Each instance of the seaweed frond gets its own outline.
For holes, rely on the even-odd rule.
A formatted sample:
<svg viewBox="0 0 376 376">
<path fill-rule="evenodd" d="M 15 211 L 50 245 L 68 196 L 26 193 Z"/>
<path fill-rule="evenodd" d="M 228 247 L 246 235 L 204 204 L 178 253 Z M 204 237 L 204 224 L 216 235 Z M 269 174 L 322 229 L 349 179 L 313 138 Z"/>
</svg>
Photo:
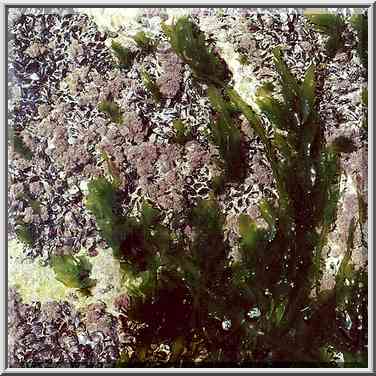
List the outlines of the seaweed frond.
<svg viewBox="0 0 376 376">
<path fill-rule="evenodd" d="M 128 217 L 117 213 L 116 206 L 117 187 L 102 176 L 88 183 L 88 188 L 89 192 L 86 199 L 86 206 L 92 212 L 96 219 L 97 224 L 104 238 L 112 249 L 115 257 L 119 259 L 123 267 L 129 267 L 134 274 L 147 270 L 155 261 L 153 255 L 157 249 L 162 250 L 166 241 L 169 242 L 169 235 L 166 239 L 166 232 L 164 227 L 158 224 L 159 211 L 146 202 L 143 205 L 140 221 L 133 217 Z"/>
<path fill-rule="evenodd" d="M 359 14 L 351 17 L 350 21 L 352 25 L 356 32 L 358 39 L 358 44 L 357 48 L 360 59 L 366 71 L 368 67 L 368 18 L 366 14 Z"/>
<path fill-rule="evenodd" d="M 156 102 L 160 103 L 162 99 L 162 95 L 156 82 L 151 76 L 145 69 L 142 69 L 141 74 L 141 78 L 143 83 L 146 88 L 151 94 Z"/>
<path fill-rule="evenodd" d="M 33 235 L 33 231 L 31 225 L 26 223 L 22 223 L 18 224 L 16 229 L 15 232 L 17 236 L 18 240 L 27 246 L 32 247 L 34 244 L 35 240 Z"/>
<path fill-rule="evenodd" d="M 56 279 L 64 284 L 65 286 L 78 289 L 85 293 L 91 288 L 96 285 L 96 281 L 90 278 L 89 278 L 92 268 L 91 264 L 86 257 L 82 256 L 76 257 L 69 255 L 54 255 L 51 259 L 51 265 L 55 273 Z"/>
<path fill-rule="evenodd" d="M 256 100 L 261 110 L 273 126 L 272 136 L 267 136 L 262 120 L 233 90 L 229 91 L 230 98 L 245 116 L 264 144 L 267 157 L 271 166 L 279 195 L 278 205 L 271 217 L 279 225 L 275 228 L 271 244 L 266 243 L 269 230 L 258 229 L 255 224 L 249 227 L 249 243 L 252 249 L 257 244 L 256 250 L 248 253 L 254 257 L 268 245 L 271 263 L 294 284 L 299 293 L 295 292 L 294 298 L 289 299 L 287 310 L 287 323 L 293 321 L 293 312 L 304 302 L 312 288 L 320 278 L 323 266 L 321 253 L 336 218 L 337 206 L 340 195 L 339 184 L 340 172 L 339 153 L 352 150 L 352 144 L 342 139 L 328 147 L 324 147 L 323 129 L 316 111 L 315 82 L 315 67 L 312 65 L 308 68 L 302 81 L 296 79 L 283 59 L 281 50 L 277 48 L 273 51 L 275 64 L 279 74 L 283 102 L 274 97 L 268 89 Z M 281 260 L 277 253 L 295 259 L 288 270 L 283 271 Z M 296 265 L 297 260 L 301 260 L 300 269 L 305 270 L 305 274 L 301 271 L 297 274 Z M 263 287 L 267 287 L 273 278 L 269 276 Z M 263 280 L 263 275 L 258 272 L 258 284 Z M 274 257 L 271 252 L 273 248 L 276 252 Z M 280 294 L 285 290 L 280 288 Z"/>
<path fill-rule="evenodd" d="M 33 155 L 32 154 L 31 150 L 26 146 L 21 137 L 15 134 L 13 136 L 13 141 L 14 151 L 24 158 L 24 159 L 31 160 Z"/>
<path fill-rule="evenodd" d="M 157 46 L 157 42 L 147 35 L 144 31 L 139 31 L 133 38 L 133 39 L 136 43 L 143 53 L 147 54 L 153 52 Z"/>
<path fill-rule="evenodd" d="M 184 144 L 190 140 L 191 140 L 191 132 L 181 119 L 178 119 L 173 121 L 173 126 L 175 130 L 175 136 L 174 138 L 176 143 L 180 144 Z"/>
<path fill-rule="evenodd" d="M 131 68 L 133 62 L 135 57 L 135 53 L 128 48 L 122 46 L 120 43 L 113 40 L 111 44 L 111 47 L 119 63 L 120 68 L 129 69 Z"/>
<path fill-rule="evenodd" d="M 217 113 L 216 120 L 211 126 L 212 134 L 212 142 L 218 147 L 225 169 L 224 180 L 238 180 L 245 176 L 246 159 L 242 150 L 242 137 L 240 129 L 236 125 L 236 112 L 230 102 L 226 102 L 221 95 L 219 90 L 212 86 L 208 90 L 208 96 L 213 107 Z"/>
<path fill-rule="evenodd" d="M 105 100 L 101 102 L 100 102 L 98 106 L 98 110 L 107 114 L 112 122 L 116 123 L 120 125 L 123 123 L 123 115 L 119 105 L 115 102 L 113 101 Z"/>
<path fill-rule="evenodd" d="M 114 228 L 113 228 L 116 218 L 113 212 L 116 201 L 116 190 L 113 185 L 103 177 L 100 177 L 89 182 L 88 187 L 89 192 L 86 198 L 86 207 L 92 212 L 96 219 L 97 224 L 102 233 L 103 236 L 110 246 L 115 247 L 119 245 L 115 242 L 114 243 L 113 234 Z"/>
<path fill-rule="evenodd" d="M 343 35 L 345 28 L 345 24 L 344 20 L 342 16 L 338 14 L 320 13 L 316 14 L 305 14 L 308 20 L 316 27 L 317 31 L 329 37 L 326 43 L 326 50 L 329 57 L 334 57 L 337 52 L 341 51 L 344 47 L 345 41 Z"/>
<path fill-rule="evenodd" d="M 226 66 L 218 57 L 211 48 L 207 46 L 205 35 L 189 17 L 182 17 L 177 20 L 176 24 L 171 26 L 161 23 L 162 29 L 168 38 L 172 47 L 176 53 L 185 63 L 189 65 L 197 79 L 207 84 L 214 85 L 220 87 L 224 87 L 229 80 L 229 75 L 227 71 Z"/>
</svg>

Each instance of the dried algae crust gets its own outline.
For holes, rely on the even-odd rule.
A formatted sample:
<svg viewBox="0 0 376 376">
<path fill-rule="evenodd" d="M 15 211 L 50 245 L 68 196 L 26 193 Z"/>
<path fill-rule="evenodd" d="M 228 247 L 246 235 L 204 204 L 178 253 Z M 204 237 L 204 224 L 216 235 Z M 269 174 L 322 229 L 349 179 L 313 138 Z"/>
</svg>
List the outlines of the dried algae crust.
<svg viewBox="0 0 376 376">
<path fill-rule="evenodd" d="M 107 307 L 107 311 L 111 313 L 115 311 L 113 304 L 114 300 L 119 294 L 124 293 L 124 282 L 121 275 L 119 262 L 112 255 L 112 251 L 109 249 L 100 250 L 99 254 L 95 257 L 89 258 L 93 266 L 91 277 L 97 281 L 96 285 L 92 290 L 92 296 L 86 297 L 78 293 L 76 289 L 66 287 L 64 284 L 56 280 L 54 272 L 51 267 L 42 265 L 40 256 L 33 260 L 27 259 L 23 254 L 23 245 L 16 240 L 10 240 L 8 246 L 8 263 L 9 287 L 16 287 L 22 298 L 24 303 L 29 304 L 36 301 L 43 303 L 49 301 L 69 301 L 77 310 L 84 310 L 87 305 L 101 301 L 105 303 Z M 86 254 L 83 248 L 78 255 Z"/>
</svg>

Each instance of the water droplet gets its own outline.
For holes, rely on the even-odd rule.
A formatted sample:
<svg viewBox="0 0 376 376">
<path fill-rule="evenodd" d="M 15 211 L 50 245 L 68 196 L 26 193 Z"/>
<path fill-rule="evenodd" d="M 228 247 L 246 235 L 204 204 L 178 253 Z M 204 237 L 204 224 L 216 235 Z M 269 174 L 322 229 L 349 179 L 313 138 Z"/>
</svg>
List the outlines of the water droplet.
<svg viewBox="0 0 376 376">
<path fill-rule="evenodd" d="M 350 330 L 352 326 L 352 321 L 348 313 L 346 311 L 345 321 L 345 325 L 347 330 Z"/>
<path fill-rule="evenodd" d="M 222 323 L 222 326 L 223 330 L 227 330 L 226 331 L 230 330 L 230 329 L 232 325 L 231 320 L 226 319 L 226 321 L 225 319 Z"/>
<path fill-rule="evenodd" d="M 30 76 L 30 78 L 31 80 L 36 81 L 40 79 L 40 78 L 36 73 L 32 73 Z"/>
<path fill-rule="evenodd" d="M 255 307 L 251 309 L 247 314 L 248 317 L 252 319 L 255 318 L 257 318 L 261 316 L 261 312 L 259 308 L 257 307 Z"/>
<path fill-rule="evenodd" d="M 268 290 L 270 289 L 266 289 L 264 293 L 266 296 L 269 296 L 273 294 Z"/>
</svg>

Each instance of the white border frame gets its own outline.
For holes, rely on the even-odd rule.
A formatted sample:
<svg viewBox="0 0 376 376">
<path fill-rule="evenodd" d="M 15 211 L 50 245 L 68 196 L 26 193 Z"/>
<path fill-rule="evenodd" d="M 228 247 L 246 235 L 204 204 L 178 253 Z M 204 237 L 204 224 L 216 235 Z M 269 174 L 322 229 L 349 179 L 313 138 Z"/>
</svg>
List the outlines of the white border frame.
<svg viewBox="0 0 376 376">
<path fill-rule="evenodd" d="M 6 92 L 8 83 L 6 82 L 7 56 L 5 56 L 7 36 L 5 32 L 7 7 L 17 6 L 34 7 L 50 6 L 55 8 L 72 6 L 76 8 L 93 7 L 109 7 L 114 6 L 125 7 L 145 6 L 183 7 L 196 6 L 207 7 L 224 5 L 229 7 L 248 6 L 253 8 L 262 7 L 321 7 L 325 8 L 336 7 L 368 7 L 368 20 L 369 24 L 368 35 L 369 44 L 368 69 L 368 93 L 369 97 L 368 114 L 369 133 L 368 142 L 368 166 L 372 167 L 373 157 L 374 133 L 372 125 L 374 117 L 373 100 L 374 79 L 372 62 L 374 61 L 373 38 L 375 10 L 375 3 L 359 0 L 328 1 L 324 0 L 308 1 L 298 1 L 290 0 L 288 5 L 283 0 L 266 0 L 256 4 L 243 0 L 237 0 L 234 4 L 221 0 L 217 1 L 209 0 L 205 1 L 193 0 L 187 2 L 175 3 L 167 0 L 163 2 L 154 0 L 146 0 L 126 3 L 120 0 L 113 0 L 107 3 L 97 0 L 85 0 L 77 1 L 71 0 L 55 3 L 45 0 L 36 1 L 0 0 L 1 16 L 4 25 L 1 29 L 2 41 L 2 56 L 1 63 L 4 64 L 1 74 L 1 112 L 3 116 L 3 127 L 1 131 L 1 141 L 4 146 L 2 155 L 4 163 L 1 164 L 1 181 L 7 182 L 7 172 L 6 113 L 7 105 L 5 101 L 7 97 Z M 368 284 L 368 336 L 369 340 L 368 349 L 368 368 L 319 368 L 315 369 L 297 368 L 163 368 L 99 368 L 6 368 L 7 358 L 6 338 L 8 334 L 6 304 L 0 315 L 1 325 L 0 336 L 1 340 L 0 373 L 48 373 L 52 372 L 61 373 L 190 373 L 288 373 L 294 374 L 299 373 L 372 373 L 374 369 L 374 331 L 373 324 L 374 292 L 370 290 L 374 281 L 373 274 L 374 270 L 373 241 L 373 193 L 374 185 L 372 168 L 368 168 L 368 201 L 369 205 L 368 218 L 368 257 L 369 263 Z M 2 258 L 3 272 L 1 282 L 1 301 L 6 303 L 7 291 L 7 256 L 6 243 L 7 236 L 6 232 L 7 210 L 7 188 L 4 183 L 0 204 L 1 225 L 0 239 L 2 239 Z"/>
</svg>

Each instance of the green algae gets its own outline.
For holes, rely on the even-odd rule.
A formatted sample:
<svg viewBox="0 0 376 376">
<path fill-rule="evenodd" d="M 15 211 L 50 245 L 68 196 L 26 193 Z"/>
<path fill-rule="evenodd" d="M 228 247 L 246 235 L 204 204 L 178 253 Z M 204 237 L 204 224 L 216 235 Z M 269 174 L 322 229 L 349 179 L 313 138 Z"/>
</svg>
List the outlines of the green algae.
<svg viewBox="0 0 376 376">
<path fill-rule="evenodd" d="M 344 20 L 342 16 L 338 14 L 323 13 L 311 14 L 304 14 L 310 22 L 314 25 L 319 32 L 329 37 L 326 43 L 326 51 L 329 57 L 335 57 L 336 53 L 343 49 L 345 44 L 345 40 L 343 36 L 343 33 L 345 29 L 345 24 Z"/>
<path fill-rule="evenodd" d="M 65 286 L 78 289 L 82 292 L 89 293 L 90 290 L 97 282 L 89 277 L 92 269 L 92 265 L 86 257 L 84 256 L 75 257 L 71 255 L 61 255 L 57 256 L 55 255 L 51 257 L 51 266 L 54 270 L 56 279 L 64 284 Z"/>
<path fill-rule="evenodd" d="M 123 122 L 123 117 L 122 112 L 119 105 L 116 103 L 112 101 L 108 100 L 103 100 L 105 101 L 100 102 L 98 106 L 98 110 L 107 114 L 111 121 L 113 122 L 121 125 Z"/>
<path fill-rule="evenodd" d="M 123 46 L 118 42 L 114 40 L 113 40 L 111 44 L 112 51 L 113 51 L 118 61 L 120 68 L 126 69 L 130 69 L 133 63 L 135 56 L 134 52 L 130 49 Z"/>
<path fill-rule="evenodd" d="M 156 49 L 157 45 L 157 42 L 152 39 L 148 34 L 143 31 L 139 31 L 133 38 L 133 39 L 144 54 L 148 54 L 152 52 Z"/>
<path fill-rule="evenodd" d="M 19 241 L 24 244 L 31 247 L 34 243 L 35 241 L 33 233 L 32 226 L 29 224 L 23 223 L 21 223 L 17 225 L 16 234 Z"/>
<path fill-rule="evenodd" d="M 241 132 L 236 123 L 237 119 L 235 110 L 230 101 L 225 101 L 222 96 L 219 90 L 212 86 L 208 90 L 208 96 L 213 107 L 217 114 L 216 119 L 211 126 L 212 135 L 211 138 L 212 142 L 217 146 L 224 165 L 224 180 L 240 180 L 245 176 L 246 160 L 244 153 L 242 153 L 242 137 Z"/>
<path fill-rule="evenodd" d="M 191 140 L 192 136 L 190 131 L 187 126 L 181 119 L 177 119 L 173 121 L 173 126 L 175 130 L 175 134 L 174 139 L 175 142 L 182 145 Z"/>
<path fill-rule="evenodd" d="M 17 153 L 23 158 L 27 160 L 31 160 L 33 155 L 30 149 L 25 144 L 22 139 L 19 135 L 14 134 L 12 140 L 13 138 L 13 144 L 15 152 Z"/>
<path fill-rule="evenodd" d="M 40 257 L 30 260 L 26 259 L 23 253 L 23 245 L 15 239 L 8 242 L 8 249 L 9 287 L 16 287 L 21 296 L 23 301 L 27 304 L 37 301 L 43 303 L 50 301 L 67 301 L 80 311 L 84 311 L 88 305 L 100 301 L 104 302 L 109 312 L 116 313 L 114 302 L 117 296 L 126 291 L 126 283 L 120 270 L 120 266 L 117 260 L 113 257 L 111 249 L 103 249 L 99 250 L 98 255 L 89 259 L 92 265 L 91 273 L 91 277 L 97 281 L 96 285 L 92 287 L 90 296 L 86 296 L 82 294 L 77 294 L 77 289 L 68 287 L 56 279 L 55 273 L 52 267 L 45 265 Z M 86 250 L 82 249 L 77 256 L 82 257 L 86 255 Z"/>
<path fill-rule="evenodd" d="M 156 82 L 148 72 L 144 69 L 142 69 L 141 74 L 141 78 L 143 83 L 145 87 L 151 94 L 154 99 L 157 103 L 161 102 L 162 98 L 162 95 Z"/>
<path fill-rule="evenodd" d="M 197 79 L 205 83 L 217 86 L 222 87 L 227 83 L 229 79 L 225 64 L 219 58 L 214 52 L 212 48 L 208 47 L 206 42 L 205 35 L 189 17 L 180 17 L 174 25 L 161 24 L 162 29 L 168 38 L 172 47 L 177 54 L 185 63 L 189 65 L 193 73 Z"/>
</svg>

